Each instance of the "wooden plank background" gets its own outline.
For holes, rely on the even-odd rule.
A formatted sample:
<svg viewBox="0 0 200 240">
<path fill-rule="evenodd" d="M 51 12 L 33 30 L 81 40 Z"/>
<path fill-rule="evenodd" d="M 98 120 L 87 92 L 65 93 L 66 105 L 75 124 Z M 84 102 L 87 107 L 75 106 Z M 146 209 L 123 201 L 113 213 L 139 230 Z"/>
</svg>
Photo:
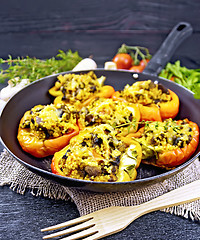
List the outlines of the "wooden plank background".
<svg viewBox="0 0 200 240">
<path fill-rule="evenodd" d="M 174 25 L 181 21 L 186 21 L 192 24 L 194 30 L 193 35 L 184 42 L 177 50 L 172 59 L 172 62 L 181 57 L 183 64 L 194 64 L 194 66 L 200 66 L 200 0 L 192 0 L 188 1 L 184 0 L 118 0 L 83 0 L 59 0 L 27 1 L 23 0 L 13 1 L 1 1 L 0 14 L 0 57 L 5 58 L 10 54 L 14 57 L 21 56 L 26 56 L 42 58 L 48 58 L 57 54 L 58 49 L 76 51 L 76 49 L 83 58 L 92 55 L 97 62 L 99 67 L 103 66 L 104 61 L 112 58 L 122 43 L 133 45 L 147 46 L 153 55 Z"/>
</svg>

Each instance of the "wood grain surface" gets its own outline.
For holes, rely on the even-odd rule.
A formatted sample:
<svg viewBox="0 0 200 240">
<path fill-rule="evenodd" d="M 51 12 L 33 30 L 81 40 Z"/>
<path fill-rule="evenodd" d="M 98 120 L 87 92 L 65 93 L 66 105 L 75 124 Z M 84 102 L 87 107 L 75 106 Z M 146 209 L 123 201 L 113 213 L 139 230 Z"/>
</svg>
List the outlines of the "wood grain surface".
<svg viewBox="0 0 200 240">
<path fill-rule="evenodd" d="M 17 1 L 4 1 L 0 9 L 0 57 L 7 58 L 9 53 L 15 57 L 20 56 L 28 56 L 42 58 L 47 58 L 57 54 L 58 49 L 66 50 L 71 49 L 74 51 L 77 49 L 82 57 L 92 56 L 101 67 L 105 60 L 110 60 L 114 55 L 123 42 L 130 45 L 139 45 L 148 47 L 151 53 L 154 54 L 169 32 L 178 22 L 183 21 L 190 22 L 193 27 L 194 31 L 193 35 L 180 46 L 175 53 L 174 60 L 183 55 L 186 60 L 192 58 L 194 63 L 200 65 L 199 48 L 197 43 L 200 42 L 200 17 L 199 19 L 200 0 L 187 1 L 183 0 L 171 0 L 167 1 L 161 0 L 154 0 L 148 1 L 142 0 L 138 1 L 132 0 L 101 0 L 97 1 L 89 0 L 84 1 L 78 0 L 38 1 L 30 1 L 21 0 Z"/>
<path fill-rule="evenodd" d="M 45 234 L 40 232 L 40 229 L 52 225 L 72 219 L 79 216 L 75 205 L 69 201 L 66 202 L 61 200 L 57 201 L 46 198 L 32 196 L 28 190 L 24 197 L 8 189 L 8 187 L 3 187 L 0 191 L 1 204 L 0 205 L 0 240 L 40 240 Z M 117 240 L 121 239 L 126 240 L 167 240 L 198 240 L 200 235 L 200 224 L 164 212 L 155 212 L 144 216 L 136 220 L 123 231 L 114 235 L 102 239 L 111 240 Z"/>
</svg>

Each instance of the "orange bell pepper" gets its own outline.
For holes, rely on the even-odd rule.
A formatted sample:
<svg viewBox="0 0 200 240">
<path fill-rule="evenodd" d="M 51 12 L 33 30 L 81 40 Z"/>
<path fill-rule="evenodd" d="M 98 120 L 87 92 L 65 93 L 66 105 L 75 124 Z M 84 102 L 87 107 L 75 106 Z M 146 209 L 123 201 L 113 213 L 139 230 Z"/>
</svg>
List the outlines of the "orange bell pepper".
<svg viewBox="0 0 200 240">
<path fill-rule="evenodd" d="M 188 122 L 189 124 L 192 129 L 193 133 L 193 135 L 192 139 L 189 144 L 188 144 L 183 148 L 178 148 L 172 151 L 165 152 L 161 153 L 159 153 L 159 156 L 156 162 L 157 167 L 158 166 L 162 166 L 162 165 L 169 168 L 175 167 L 183 163 L 189 159 L 194 153 L 198 145 L 199 141 L 199 128 L 197 124 L 193 122 L 189 121 Z M 182 120 L 178 121 L 180 123 L 181 121 Z"/>
<path fill-rule="evenodd" d="M 78 134 L 79 130 L 77 126 L 77 129 L 69 133 L 59 137 L 52 139 L 43 140 L 39 139 L 36 135 L 30 134 L 29 130 L 25 129 L 19 128 L 17 137 L 20 144 L 23 150 L 38 158 L 40 158 L 52 155 L 56 152 L 60 150 L 67 145 L 72 137 Z"/>
<path fill-rule="evenodd" d="M 52 159 L 51 166 L 52 173 L 62 176 L 66 176 L 60 168 L 59 166 L 59 162 L 62 157 L 63 156 L 64 156 L 67 150 L 66 147 L 62 149 L 61 150 L 61 151 L 55 153 Z M 93 161 L 97 161 L 97 162 L 101 160 L 104 160 L 100 154 L 96 153 L 96 152 L 93 148 L 91 152 L 91 153 L 93 157 Z"/>
<path fill-rule="evenodd" d="M 66 151 L 65 147 L 66 148 L 65 146 L 64 148 L 57 152 L 55 156 L 55 153 L 52 159 L 51 165 L 51 169 L 52 173 L 62 176 L 65 176 L 63 172 L 59 167 L 59 162 L 60 158 L 56 156 L 59 154 L 60 154 L 60 156 L 64 155 Z"/>
<path fill-rule="evenodd" d="M 76 125 L 73 130 L 68 133 L 61 136 L 55 138 L 45 139 L 40 139 L 32 130 L 31 132 L 29 128 L 21 128 L 20 125 L 19 125 L 17 138 L 23 150 L 38 158 L 40 158 L 52 155 L 56 152 L 60 150 L 68 144 L 71 138 L 79 133 L 79 129 Z M 23 123 L 24 117 L 23 117 L 20 122 L 21 125 L 22 121 Z"/>
<path fill-rule="evenodd" d="M 160 113 L 162 120 L 169 118 L 175 118 L 179 111 L 179 99 L 177 95 L 172 91 L 169 88 L 168 90 L 169 92 L 171 97 L 171 101 L 167 102 L 161 102 L 160 105 L 160 109 L 159 107 Z"/>
<path fill-rule="evenodd" d="M 115 91 L 112 96 L 113 100 L 118 101 L 128 102 L 122 97 L 120 97 L 120 92 L 119 91 Z"/>
<path fill-rule="evenodd" d="M 195 152 L 199 142 L 199 128 L 197 124 L 187 119 L 183 120 L 188 123 L 192 130 L 193 134 L 191 141 L 185 147 L 181 148 L 177 148 L 173 150 L 165 151 L 161 151 L 157 153 L 157 157 L 153 158 L 151 159 L 153 160 L 146 160 L 142 159 L 142 162 L 148 164 L 168 169 L 173 168 L 183 163 L 189 159 L 194 153 Z M 130 142 L 132 140 L 130 139 L 138 138 L 142 137 L 145 127 L 141 127 L 136 133 L 131 133 L 124 138 L 126 138 L 126 142 Z M 181 124 L 182 120 L 178 120 L 176 124 Z"/>
<path fill-rule="evenodd" d="M 159 109 L 158 107 L 154 106 L 148 107 L 150 106 L 145 106 L 141 104 L 137 104 L 138 107 L 140 111 L 140 121 L 162 121 Z M 117 91 L 112 95 L 113 100 L 127 102 L 129 102 L 124 99 L 125 98 L 120 97 L 120 93 L 121 92 Z"/>
<path fill-rule="evenodd" d="M 146 106 L 139 104 L 138 105 L 140 111 L 141 119 L 139 120 L 144 121 L 162 121 L 161 113 L 158 107 L 156 106 Z"/>
<path fill-rule="evenodd" d="M 101 87 L 101 90 L 99 92 L 95 93 L 92 95 L 87 99 L 81 102 L 79 101 L 77 101 L 73 104 L 76 105 L 77 109 L 79 110 L 83 107 L 88 105 L 91 101 L 98 97 L 111 98 L 115 91 L 113 87 L 109 85 L 104 85 L 106 86 Z M 63 99 L 63 95 L 61 95 L 57 96 L 54 100 L 54 104 L 57 105 L 59 103 L 68 103 L 67 101 Z"/>
<path fill-rule="evenodd" d="M 64 174 L 58 166 L 59 159 L 54 157 L 52 159 L 51 165 L 51 169 L 52 173 L 57 174 L 55 175 L 66 176 Z"/>
<path fill-rule="evenodd" d="M 100 92 L 99 92 L 95 94 L 91 97 L 82 103 L 82 107 L 87 106 L 90 102 L 96 98 L 99 98 L 97 97 L 102 98 L 100 97 L 105 98 L 111 98 L 115 91 L 113 87 L 109 85 L 105 85 L 101 88 Z"/>
<path fill-rule="evenodd" d="M 118 133 L 117 136 L 125 136 L 131 132 L 136 132 L 138 128 L 138 123 L 140 119 L 140 111 L 138 107 L 134 104 L 125 103 L 120 101 L 114 101 L 113 99 L 99 98 L 97 99 L 93 99 L 87 106 L 87 108 L 83 108 L 78 119 L 78 125 L 80 130 L 82 130 L 86 127 L 91 126 L 96 126 L 102 124 L 108 124 L 112 126 L 116 129 Z M 89 119 L 86 119 L 88 115 Z M 120 112 L 120 117 L 119 115 Z"/>
<path fill-rule="evenodd" d="M 179 108 L 179 99 L 177 95 L 172 91 L 168 89 L 169 92 L 171 97 L 171 101 L 164 102 L 160 102 L 159 108 L 157 105 L 153 104 L 149 105 L 151 106 L 147 106 L 140 104 L 138 104 L 139 110 L 140 108 L 141 119 L 139 120 L 150 121 L 161 121 L 168 118 L 173 118 L 178 114 Z M 115 91 L 112 97 L 115 100 L 120 100 L 126 102 L 126 101 L 124 98 L 120 97 L 120 93 L 119 91 Z"/>
<path fill-rule="evenodd" d="M 117 139 L 115 130 L 111 126 L 106 124 L 102 124 L 94 128 L 90 127 L 84 129 L 75 137 L 70 141 L 69 145 L 64 148 L 60 151 L 55 153 L 51 165 L 51 169 L 54 174 L 57 174 L 62 176 L 71 177 L 95 181 L 130 181 L 135 179 L 137 174 L 136 170 L 139 166 L 142 158 L 142 149 L 139 143 L 133 140 L 128 143 L 123 141 L 124 137 Z M 111 132 L 104 132 L 105 130 Z M 111 155 L 114 153 L 116 155 Z"/>
<path fill-rule="evenodd" d="M 123 138 L 123 141 L 127 143 L 128 145 L 128 143 L 131 144 L 129 143 L 133 140 L 132 139 L 136 138 L 140 138 L 142 135 L 144 131 L 144 127 L 141 127 L 138 131 L 134 133 L 130 133 L 126 136 Z"/>
</svg>

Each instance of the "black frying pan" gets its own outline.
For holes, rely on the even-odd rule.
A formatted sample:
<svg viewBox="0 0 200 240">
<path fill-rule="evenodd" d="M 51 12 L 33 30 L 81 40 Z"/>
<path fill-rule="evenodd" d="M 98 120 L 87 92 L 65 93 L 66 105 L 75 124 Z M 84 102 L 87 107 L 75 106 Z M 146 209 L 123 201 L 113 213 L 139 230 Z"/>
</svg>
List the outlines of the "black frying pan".
<svg viewBox="0 0 200 240">
<path fill-rule="evenodd" d="M 16 138 L 19 121 L 25 112 L 37 104 L 48 104 L 53 101 L 48 91 L 54 84 L 57 78 L 58 74 L 49 76 L 32 83 L 12 97 L 6 105 L 1 114 L 0 125 L 1 140 L 6 149 L 22 164 L 32 171 L 44 177 L 55 181 L 70 187 L 75 187 L 79 189 L 102 192 L 108 192 L 125 191 L 134 189 L 149 185 L 158 182 L 160 182 L 181 171 L 194 161 L 199 156 L 200 148 L 199 144 L 194 156 L 186 162 L 175 169 L 170 171 L 166 171 L 155 167 L 143 165 L 139 166 L 137 179 L 134 181 L 119 183 L 105 183 L 80 180 L 59 176 L 52 173 L 50 169 L 51 158 L 38 159 L 30 155 L 22 150 Z M 116 90 L 120 90 L 127 84 L 131 84 L 135 81 L 142 81 L 150 79 L 153 81 L 158 81 L 168 88 L 175 92 L 180 97 L 180 111 L 176 119 L 181 119 L 186 118 L 197 123 L 200 127 L 200 100 L 196 100 L 191 92 L 185 88 L 171 81 L 160 78 L 157 76 L 161 70 L 169 60 L 177 47 L 182 41 L 192 33 L 192 29 L 189 23 L 179 23 L 172 31 L 164 42 L 159 50 L 151 60 L 143 73 L 138 74 L 127 71 L 119 71 L 98 69 L 94 71 L 99 78 L 103 74 L 106 78 L 105 84 L 112 85 Z"/>
</svg>

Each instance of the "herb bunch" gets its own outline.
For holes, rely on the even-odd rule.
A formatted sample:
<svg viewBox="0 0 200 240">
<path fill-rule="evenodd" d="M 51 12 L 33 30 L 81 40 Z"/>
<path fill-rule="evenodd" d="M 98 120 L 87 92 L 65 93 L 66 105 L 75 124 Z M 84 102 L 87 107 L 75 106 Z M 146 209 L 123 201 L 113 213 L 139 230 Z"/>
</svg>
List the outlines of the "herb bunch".
<svg viewBox="0 0 200 240">
<path fill-rule="evenodd" d="M 200 69 L 189 69 L 180 65 L 180 61 L 176 61 L 174 64 L 170 63 L 167 64 L 165 68 L 165 69 L 162 70 L 159 76 L 165 78 L 172 80 L 173 78 L 173 81 L 185 87 L 190 90 L 194 93 L 194 98 L 199 99 L 200 99 Z"/>
<path fill-rule="evenodd" d="M 1 66 L 0 71 L 0 82 L 2 83 L 6 81 L 4 80 L 9 80 L 15 85 L 23 79 L 29 79 L 30 82 L 32 82 L 43 77 L 60 72 L 72 70 L 82 59 L 79 55 L 77 51 L 73 53 L 70 49 L 66 52 L 59 50 L 59 53 L 54 57 L 44 60 L 39 59 L 35 58 L 31 58 L 28 56 L 24 58 L 19 57 L 15 59 L 14 60 L 10 54 L 7 60 L 0 58 L 0 64 L 7 64 L 9 68 L 3 69 Z"/>
</svg>

